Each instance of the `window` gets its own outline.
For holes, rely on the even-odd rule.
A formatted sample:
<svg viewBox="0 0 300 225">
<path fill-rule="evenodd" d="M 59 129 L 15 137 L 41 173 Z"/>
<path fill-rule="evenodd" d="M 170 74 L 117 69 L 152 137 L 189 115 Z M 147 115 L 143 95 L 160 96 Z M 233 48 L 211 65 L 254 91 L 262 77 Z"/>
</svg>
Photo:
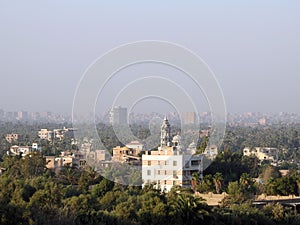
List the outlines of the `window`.
<svg viewBox="0 0 300 225">
<path fill-rule="evenodd" d="M 165 161 L 165 165 L 168 165 L 168 161 Z"/>
<path fill-rule="evenodd" d="M 151 166 L 151 161 L 148 161 L 148 166 Z"/>
<path fill-rule="evenodd" d="M 185 168 L 189 168 L 190 166 L 189 165 L 189 161 L 186 161 L 185 164 Z"/>
<path fill-rule="evenodd" d="M 158 165 L 160 165 L 160 161 L 158 159 Z"/>
<path fill-rule="evenodd" d="M 161 184 L 160 180 L 158 180 L 157 183 L 159 186 Z"/>
<path fill-rule="evenodd" d="M 194 166 L 199 165 L 201 163 L 198 161 L 191 161 L 191 165 Z"/>
<path fill-rule="evenodd" d="M 177 178 L 177 171 L 175 169 L 173 172 L 173 178 Z"/>
<path fill-rule="evenodd" d="M 164 170 L 164 175 L 167 175 L 167 170 Z"/>
<path fill-rule="evenodd" d="M 177 161 L 173 161 L 173 166 L 177 166 Z"/>
<path fill-rule="evenodd" d="M 157 174 L 160 175 L 160 170 L 159 171 L 158 169 Z"/>
<path fill-rule="evenodd" d="M 150 176 L 151 174 L 151 170 L 147 170 L 147 175 Z"/>
<path fill-rule="evenodd" d="M 164 185 L 167 185 L 167 180 L 164 180 Z"/>
</svg>

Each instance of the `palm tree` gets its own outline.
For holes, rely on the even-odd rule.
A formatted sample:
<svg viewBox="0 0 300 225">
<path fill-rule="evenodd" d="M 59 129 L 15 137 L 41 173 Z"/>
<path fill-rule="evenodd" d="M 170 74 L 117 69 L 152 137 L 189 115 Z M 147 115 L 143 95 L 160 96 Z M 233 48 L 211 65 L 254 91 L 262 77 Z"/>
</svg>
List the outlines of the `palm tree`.
<svg viewBox="0 0 300 225">
<path fill-rule="evenodd" d="M 240 184 L 247 188 L 248 187 L 253 184 L 253 180 L 251 176 L 249 174 L 245 173 L 244 172 L 241 176 L 239 182 L 240 180 Z"/>
<path fill-rule="evenodd" d="M 59 175 L 63 182 L 69 184 L 73 184 L 77 183 L 78 177 L 80 175 L 78 169 L 75 167 L 69 165 L 65 165 L 67 166 L 64 166 L 61 170 Z"/>
<path fill-rule="evenodd" d="M 220 194 L 220 192 L 222 188 L 222 183 L 224 179 L 223 180 L 223 176 L 222 173 L 218 172 L 213 176 L 214 185 L 215 183 L 216 193 L 219 194 Z"/>
<path fill-rule="evenodd" d="M 199 180 L 199 174 L 198 173 L 194 173 L 192 174 L 192 178 L 191 182 L 192 188 L 194 192 L 194 194 L 197 190 L 197 188 Z"/>
<path fill-rule="evenodd" d="M 171 201 L 170 205 L 174 217 L 178 217 L 182 220 L 178 223 L 181 224 L 194 224 L 195 222 L 204 221 L 209 215 L 209 209 L 207 205 L 205 204 L 203 199 L 192 195 L 187 193 L 180 193 L 173 196 L 175 197 L 170 200 Z"/>
</svg>

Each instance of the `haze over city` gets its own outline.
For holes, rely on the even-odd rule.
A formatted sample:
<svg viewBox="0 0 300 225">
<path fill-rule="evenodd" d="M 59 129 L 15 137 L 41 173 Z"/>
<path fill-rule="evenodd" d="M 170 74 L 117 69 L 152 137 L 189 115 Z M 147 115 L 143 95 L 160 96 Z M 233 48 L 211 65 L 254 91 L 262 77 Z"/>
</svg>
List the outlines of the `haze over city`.
<svg viewBox="0 0 300 225">
<path fill-rule="evenodd" d="M 177 43 L 190 49 L 203 59 L 213 71 L 223 91 L 228 112 L 243 112 L 247 111 L 260 112 L 300 112 L 298 103 L 299 89 L 300 25 L 299 1 L 200 1 L 196 2 L 152 1 L 147 3 L 138 1 L 125 2 L 119 1 L 104 2 L 94 1 L 45 1 L 41 2 L 29 0 L 24 2 L 8 1 L 1 1 L 0 6 L 1 49 L 0 72 L 2 80 L 0 84 L 1 108 L 10 111 L 26 110 L 31 111 L 50 111 L 71 113 L 74 94 L 84 72 L 93 61 L 111 49 L 125 43 L 143 40 L 161 40 Z M 109 90 L 122 87 L 126 81 L 119 75 L 119 80 L 107 86 L 107 96 L 111 96 Z M 156 72 L 166 73 L 167 78 L 173 79 L 174 72 L 158 68 Z M 188 90 L 196 97 L 199 90 Z M 143 71 L 142 67 L 136 69 L 136 76 Z M 133 68 L 126 74 L 132 74 Z M 202 98 L 203 104 L 208 105 Z M 204 106 L 203 111 L 208 109 Z"/>
</svg>

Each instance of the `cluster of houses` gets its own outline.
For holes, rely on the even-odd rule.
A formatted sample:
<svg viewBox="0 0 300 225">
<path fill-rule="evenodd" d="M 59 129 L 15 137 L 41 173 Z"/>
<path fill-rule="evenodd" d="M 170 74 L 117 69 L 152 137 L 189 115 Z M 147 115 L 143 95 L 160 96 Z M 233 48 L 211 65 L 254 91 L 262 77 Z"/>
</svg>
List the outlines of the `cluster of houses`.
<svg viewBox="0 0 300 225">
<path fill-rule="evenodd" d="M 19 156 L 24 157 L 34 151 L 41 151 L 41 149 L 38 145 L 37 143 L 32 143 L 32 145 L 30 146 L 21 146 L 15 145 L 11 146 L 9 151 L 6 153 L 9 155 L 15 156 Z"/>
<path fill-rule="evenodd" d="M 256 147 L 252 148 L 246 147 L 243 150 L 243 155 L 246 156 L 256 156 L 261 162 L 264 161 L 269 161 L 271 164 L 276 165 L 278 161 L 278 155 L 279 151 L 277 148 L 265 147 Z"/>
<path fill-rule="evenodd" d="M 61 129 L 55 129 L 51 130 L 45 129 L 40 129 L 42 130 L 38 131 L 38 135 L 40 139 L 45 140 L 51 141 L 55 139 L 62 140 L 65 136 L 72 137 L 74 136 L 74 133 L 75 129 L 73 128 L 68 128 L 64 127 Z"/>
<path fill-rule="evenodd" d="M 86 142 L 81 145 L 80 151 L 75 150 L 65 151 L 58 156 L 44 156 L 46 161 L 46 167 L 55 170 L 59 170 L 65 166 L 75 166 L 80 168 L 84 167 L 92 161 L 101 166 L 108 167 L 114 163 L 129 163 L 132 165 L 137 165 L 142 167 L 142 175 L 143 185 L 150 184 L 154 184 L 157 188 L 161 188 L 162 190 L 169 191 L 175 184 L 184 187 L 191 187 L 192 175 L 197 172 L 202 177 L 203 167 L 203 161 L 204 157 L 211 159 L 216 157 L 218 150 L 216 146 L 211 146 L 207 148 L 203 154 L 196 154 L 196 143 L 192 142 L 186 149 L 181 144 L 181 138 L 179 135 L 171 136 L 171 127 L 167 118 L 165 117 L 161 127 L 161 131 L 160 144 L 157 150 L 153 150 L 149 151 L 145 149 L 143 144 L 138 141 L 133 141 L 123 146 L 118 146 L 112 149 L 112 155 L 106 150 L 91 150 L 91 144 Z M 257 156 L 260 161 L 268 160 L 275 163 L 278 159 L 278 150 L 274 148 L 265 148 L 257 147 L 255 148 L 245 148 L 242 153 L 248 156 L 253 155 Z M 75 129 L 69 128 L 50 130 L 42 129 L 37 133 L 41 139 L 52 140 L 53 138 L 62 139 L 64 135 L 72 133 Z M 23 157 L 32 152 L 41 150 L 37 143 L 33 143 L 32 146 L 21 146 L 13 145 L 7 153 L 11 155 L 18 155 Z M 7 141 L 11 142 L 19 138 L 16 134 L 11 134 L 7 136 Z"/>
</svg>

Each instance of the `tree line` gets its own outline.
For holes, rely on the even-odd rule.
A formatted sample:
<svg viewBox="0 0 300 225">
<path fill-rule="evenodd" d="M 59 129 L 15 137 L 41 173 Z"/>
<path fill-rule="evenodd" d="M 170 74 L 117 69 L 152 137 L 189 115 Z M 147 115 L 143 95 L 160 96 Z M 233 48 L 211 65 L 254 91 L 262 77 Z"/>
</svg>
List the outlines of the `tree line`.
<svg viewBox="0 0 300 225">
<path fill-rule="evenodd" d="M 299 224 L 300 220 L 299 214 L 292 209 L 284 207 L 278 204 L 268 204 L 260 210 L 251 204 L 251 199 L 257 188 L 253 179 L 247 172 L 233 176 L 225 177 L 222 169 L 211 175 L 207 173 L 203 181 L 196 184 L 196 190 L 182 188 L 175 185 L 170 192 L 166 193 L 153 187 L 153 183 L 142 188 L 138 186 L 126 186 L 107 180 L 90 167 L 80 170 L 76 167 L 66 166 L 56 173 L 46 168 L 43 156 L 38 152 L 34 152 L 24 158 L 8 156 L 4 156 L 0 166 L 5 169 L 0 177 L 0 224 L 20 224 L 24 225 L 55 224 L 137 224 L 174 224 L 194 224 L 198 223 L 209 224 L 246 224 Z M 200 191 L 204 181 L 207 186 L 213 187 L 215 194 L 225 190 L 229 194 L 219 206 L 211 207 L 206 204 L 205 200 L 194 195 L 194 191 Z M 295 170 L 286 178 L 282 177 L 272 167 L 266 166 L 262 171 L 261 179 L 273 184 L 275 179 L 284 179 L 280 182 L 287 184 L 287 180 L 291 181 L 296 177 L 300 177 Z M 220 155 L 215 164 L 231 161 L 235 160 L 233 155 L 224 156 Z M 284 190 L 279 184 L 274 190 Z M 194 175 L 196 180 L 198 176 Z M 209 191 L 207 189 L 201 192 Z"/>
</svg>

